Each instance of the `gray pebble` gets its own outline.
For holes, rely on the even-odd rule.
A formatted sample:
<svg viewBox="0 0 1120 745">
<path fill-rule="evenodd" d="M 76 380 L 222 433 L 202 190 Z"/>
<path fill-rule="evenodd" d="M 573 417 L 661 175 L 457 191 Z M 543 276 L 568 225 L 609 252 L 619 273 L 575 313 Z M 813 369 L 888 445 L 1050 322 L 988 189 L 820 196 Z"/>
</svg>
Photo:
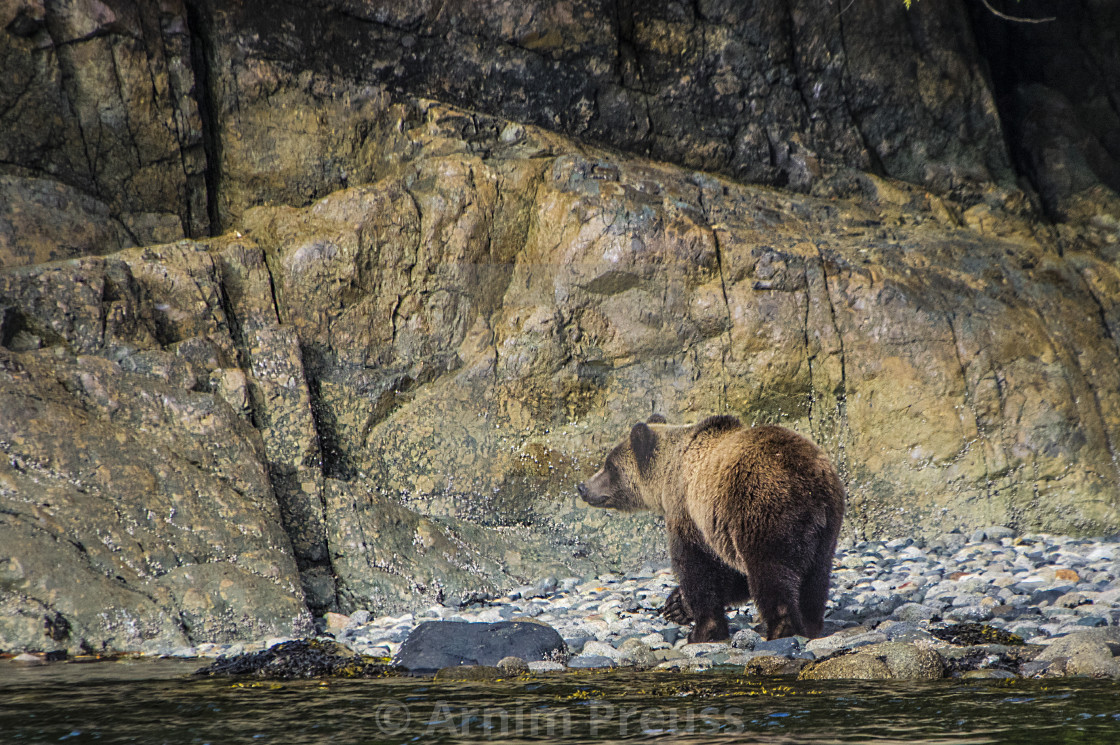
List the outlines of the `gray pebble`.
<svg viewBox="0 0 1120 745">
<path fill-rule="evenodd" d="M 567 638 L 564 640 L 570 654 L 579 654 L 583 649 L 586 642 L 594 640 L 594 637 L 577 637 Z"/>
<path fill-rule="evenodd" d="M 558 662 L 552 661 L 530 661 L 527 666 L 531 672 L 551 672 L 564 670 L 564 665 Z"/>
<path fill-rule="evenodd" d="M 786 637 L 767 641 L 763 640 L 755 643 L 753 650 L 757 653 L 761 652 L 773 655 L 786 656 L 791 655 L 801 650 L 802 646 L 796 637 Z"/>
<path fill-rule="evenodd" d="M 667 643 L 671 644 L 675 644 L 683 635 L 680 627 L 675 625 L 672 625 L 658 630 Z"/>
<path fill-rule="evenodd" d="M 763 641 L 763 637 L 755 631 L 746 627 L 735 633 L 732 638 L 731 645 L 734 649 L 749 650 L 754 650 L 757 644 Z"/>
<path fill-rule="evenodd" d="M 579 655 L 568 660 L 568 667 L 577 669 L 598 668 L 612 668 L 617 667 L 617 663 L 609 657 L 600 655 Z"/>
</svg>

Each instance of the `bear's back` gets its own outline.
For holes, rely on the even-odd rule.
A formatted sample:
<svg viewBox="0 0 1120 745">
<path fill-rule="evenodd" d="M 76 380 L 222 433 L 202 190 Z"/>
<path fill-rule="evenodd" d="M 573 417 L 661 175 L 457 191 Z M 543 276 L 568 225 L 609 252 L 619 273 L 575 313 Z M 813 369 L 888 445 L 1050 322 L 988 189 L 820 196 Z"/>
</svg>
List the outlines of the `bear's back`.
<svg viewBox="0 0 1120 745">
<path fill-rule="evenodd" d="M 845 498 L 843 483 L 825 453 L 808 439 L 789 429 L 774 424 L 750 427 L 739 426 L 698 433 L 695 464 L 688 488 L 688 510 L 704 531 L 719 520 L 738 522 L 735 517 L 744 516 L 758 527 L 773 526 L 790 521 L 799 522 L 814 514 L 815 520 L 826 519 L 821 510 L 837 519 L 843 514 Z"/>
</svg>

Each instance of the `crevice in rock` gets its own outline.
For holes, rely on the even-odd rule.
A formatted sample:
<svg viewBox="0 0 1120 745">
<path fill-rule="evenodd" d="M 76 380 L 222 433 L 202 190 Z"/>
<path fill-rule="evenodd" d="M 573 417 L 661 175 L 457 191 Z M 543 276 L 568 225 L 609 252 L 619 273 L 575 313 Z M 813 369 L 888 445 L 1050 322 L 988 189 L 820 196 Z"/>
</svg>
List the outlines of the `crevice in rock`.
<svg viewBox="0 0 1120 745">
<path fill-rule="evenodd" d="M 1085 276 L 1083 267 L 1077 271 L 1078 275 L 1086 289 L 1088 296 L 1093 302 L 1096 307 L 1100 322 L 1101 328 L 1106 338 L 1110 341 L 1117 352 L 1118 357 L 1120 357 L 1120 341 L 1113 332 L 1112 326 L 1108 319 L 1107 312 L 1100 297 L 1094 290 L 1091 282 Z"/>
<path fill-rule="evenodd" d="M 840 377 L 838 390 L 834 390 L 836 405 L 837 424 L 835 437 L 836 447 L 836 466 L 841 479 L 847 484 L 850 480 L 850 471 L 846 453 L 847 445 L 852 439 L 847 410 L 847 364 L 845 344 L 832 297 L 832 286 L 828 278 L 827 261 L 821 244 L 810 235 L 810 239 L 817 253 L 826 300 L 828 305 L 829 317 L 835 334 L 839 353 Z M 806 291 L 808 297 L 809 288 L 807 286 Z"/>
<path fill-rule="evenodd" d="M 1096 420 L 1095 424 L 1110 455 L 1111 463 L 1115 472 L 1120 476 L 1120 462 L 1115 444 L 1111 436 L 1096 387 L 1089 382 L 1082 366 L 1080 356 L 1075 349 L 1070 348 L 1054 337 L 1039 308 L 1030 305 L 1028 312 L 1032 314 L 1038 326 L 1055 356 L 1061 363 L 1062 378 L 1066 383 L 1070 399 L 1081 423 L 1085 424 L 1085 417 L 1082 412 L 1081 403 L 1083 394 L 1087 392 L 1091 400 L 1091 408 L 1088 413 L 1095 415 Z"/>
<path fill-rule="evenodd" d="M 240 369 L 251 376 L 251 364 L 249 359 L 248 346 L 241 320 L 237 315 L 228 291 L 227 282 L 220 264 L 218 264 L 218 280 L 216 284 L 220 303 L 225 316 L 234 351 L 237 357 L 234 361 Z M 249 422 L 256 430 L 260 431 L 265 422 L 261 409 L 262 404 L 251 391 L 247 398 Z"/>
<path fill-rule="evenodd" d="M 847 368 L 846 353 L 842 333 L 838 323 L 835 307 L 832 299 L 831 286 L 828 278 L 826 258 L 820 245 L 814 241 L 821 267 L 823 284 L 826 291 L 830 319 L 837 337 L 837 343 L 839 348 L 840 376 L 840 391 L 837 397 L 837 402 L 842 425 L 845 431 L 847 430 L 846 399 L 847 391 Z M 841 451 L 844 443 L 840 443 Z"/>
<path fill-rule="evenodd" d="M 127 133 L 128 139 L 127 146 L 134 158 L 134 164 L 138 172 L 144 165 L 143 160 L 139 152 L 136 133 L 134 129 L 129 107 L 124 106 L 122 116 L 124 129 Z M 122 101 L 126 100 L 124 79 L 121 74 L 117 58 L 116 47 L 110 50 L 109 56 L 112 66 L 112 72 L 116 87 L 116 92 Z M 147 54 L 144 59 L 148 59 Z"/>
<path fill-rule="evenodd" d="M 814 432 L 814 412 L 816 401 L 815 379 L 813 365 L 815 355 L 811 353 L 811 344 L 809 336 L 809 320 L 811 304 L 810 295 L 810 284 L 807 265 L 803 264 L 802 271 L 804 286 L 805 307 L 802 322 L 803 342 L 808 370 L 810 387 L 807 414 L 809 432 Z"/>
<path fill-rule="evenodd" d="M 206 641 L 205 639 L 195 639 L 191 633 L 191 626 L 184 616 L 182 609 L 178 609 L 175 613 L 174 622 L 177 623 L 184 636 L 191 645 Z"/>
<path fill-rule="evenodd" d="M 399 310 L 402 299 L 401 295 L 397 294 L 392 308 L 390 312 L 391 338 L 391 343 L 395 345 L 397 339 Z"/>
<path fill-rule="evenodd" d="M 301 343 L 299 346 L 305 381 L 308 390 L 311 422 L 315 432 L 320 456 L 321 472 L 324 477 L 347 481 L 356 478 L 357 472 L 344 453 L 339 434 L 339 425 L 336 417 L 330 407 L 323 401 L 321 379 L 329 364 L 323 351 Z"/>
<path fill-rule="evenodd" d="M 968 379 L 967 368 L 961 353 L 961 347 L 954 323 L 955 314 L 950 310 L 946 310 L 944 314 L 961 377 L 962 385 L 962 393 L 965 403 L 972 415 L 976 429 L 977 441 L 984 470 L 984 493 L 986 499 L 991 500 L 992 496 L 992 483 L 985 445 L 987 438 L 980 425 L 981 420 Z M 951 306 L 947 298 L 942 294 L 942 301 L 947 309 Z"/>
<path fill-rule="evenodd" d="M 624 88 L 628 87 L 627 76 L 627 67 L 632 65 L 636 68 L 635 54 L 631 40 L 633 23 L 632 10 L 630 0 L 615 0 L 613 21 L 615 40 L 615 61 L 617 68 L 617 77 L 619 85 Z"/>
<path fill-rule="evenodd" d="M 269 285 L 269 290 L 272 309 L 278 324 L 284 324 L 287 319 L 287 315 L 284 311 L 276 287 L 274 268 L 273 263 L 279 259 L 271 252 L 265 250 L 263 253 L 263 260 L 262 264 L 265 270 Z"/>
<path fill-rule="evenodd" d="M 58 41 L 52 12 L 48 12 L 45 27 L 53 49 L 57 57 L 61 88 L 64 92 L 63 100 L 76 127 L 81 141 L 81 149 L 86 171 L 85 177 L 87 181 L 82 186 L 83 191 L 88 188 L 90 193 L 99 200 L 106 201 L 101 192 L 94 156 L 91 152 L 89 138 L 82 116 L 75 102 L 79 98 L 74 83 L 74 66 L 67 47 Z M 129 235 L 134 241 L 136 237 Z"/>
<path fill-rule="evenodd" d="M 788 63 L 792 74 L 792 85 L 798 96 L 804 110 L 805 121 L 810 121 L 812 113 L 812 107 L 808 98 L 805 93 L 803 82 L 804 77 L 799 60 L 796 25 L 793 16 L 792 2 L 784 2 L 783 7 L 785 11 L 784 18 L 789 49 Z"/>
<path fill-rule="evenodd" d="M 1079 270 L 1075 272 L 1086 288 L 1086 293 L 1097 308 L 1100 326 L 1105 338 L 1109 340 L 1117 351 L 1118 358 L 1120 358 L 1120 343 L 1113 335 L 1104 306 L 1099 296 L 1094 292 L 1091 284 Z M 1097 386 L 1089 384 L 1097 413 L 1101 420 L 1102 431 L 1110 454 L 1113 467 L 1118 477 L 1120 477 L 1120 454 L 1111 433 L 1100 402 Z M 1078 358 L 1071 355 L 1072 358 L 1080 364 Z"/>
<path fill-rule="evenodd" d="M 1057 223 L 1065 220 L 1062 202 L 1081 178 L 1092 177 L 1113 190 L 1120 190 L 1120 151 L 1112 131 L 1120 112 L 1120 86 L 1116 82 L 1120 64 L 1108 59 L 1109 44 L 1116 45 L 1106 30 L 1118 16 L 1114 3 L 1067 2 L 1054 3 L 1043 0 L 1022 0 L 1001 5 L 1005 11 L 1012 5 L 1015 15 L 1030 18 L 1056 16 L 1055 22 L 1039 24 L 1012 23 L 994 15 L 980 3 L 966 3 L 978 52 L 986 67 L 995 104 L 1014 171 L 1041 197 L 1044 214 Z M 1071 131 L 1049 132 L 1054 125 L 1039 115 L 1033 91 L 1044 91 L 1046 95 L 1065 102 L 1072 108 L 1066 113 Z"/>
<path fill-rule="evenodd" d="M 195 195 L 200 174 L 191 174 L 188 152 L 199 144 L 190 142 L 192 114 L 181 106 L 187 99 L 194 100 L 189 90 L 185 92 L 176 86 L 177 76 L 169 74 L 166 86 L 170 106 L 174 112 L 169 121 L 164 122 L 164 127 L 177 144 L 177 164 L 183 175 L 183 201 L 181 207 L 181 218 L 183 222 L 183 232 L 187 237 L 196 238 L 209 233 L 209 218 L 195 212 Z M 180 64 L 184 61 L 174 57 L 168 45 L 166 30 L 157 13 L 150 25 L 154 30 L 165 70 L 171 72 L 173 61 Z M 152 66 L 155 55 L 150 54 L 145 57 L 153 101 L 158 97 L 157 71 Z M 193 48 L 194 43 L 187 28 L 188 53 Z M 206 174 L 205 169 L 201 176 L 204 191 Z M 193 84 L 194 66 L 191 62 L 192 75 L 190 80 Z M 205 232 L 201 229 L 205 219 Z"/>
<path fill-rule="evenodd" d="M 194 97 L 197 105 L 202 126 L 202 139 L 205 164 L 204 178 L 206 189 L 206 204 L 210 236 L 220 235 L 222 231 L 218 198 L 221 178 L 221 154 L 220 129 L 217 112 L 218 108 L 211 69 L 211 60 L 215 57 L 214 46 L 209 34 L 210 20 L 201 3 L 196 0 L 186 2 L 186 23 L 190 49 L 190 60 L 194 78 Z"/>
<path fill-rule="evenodd" d="M 303 491 L 298 467 L 273 461 L 268 457 L 267 451 L 261 454 L 271 491 L 279 512 L 279 524 L 289 540 L 301 581 L 300 589 L 310 610 L 316 613 L 322 613 L 335 607 L 333 598 L 325 604 L 313 602 L 305 588 L 314 585 L 313 570 L 326 568 L 334 578 L 326 536 L 321 543 L 325 556 L 318 556 L 314 546 L 311 551 L 297 549 L 301 530 L 307 529 L 303 516 L 308 514 L 293 499 L 293 495 L 301 495 Z M 328 464 L 324 442 L 332 442 L 320 417 L 321 406 L 318 388 L 318 368 L 309 360 L 308 351 L 303 344 L 299 344 L 300 362 L 311 408 L 308 414 L 316 441 L 315 455 L 303 459 L 302 466 L 314 465 L 309 460 L 315 461 L 321 474 L 328 475 L 336 466 Z M 221 279 L 216 283 L 238 359 L 237 363 L 250 380 L 254 379 L 251 344 L 242 320 L 236 315 L 225 278 L 220 273 Z M 252 383 L 248 399 L 250 423 L 263 435 L 271 416 L 265 401 L 261 400 L 258 383 Z M 274 317 L 268 320 L 279 323 L 279 311 L 272 271 L 267 252 L 262 251 L 262 266 L 268 278 Z M 318 519 L 325 524 L 326 517 L 325 495 L 320 487 L 317 494 Z M 246 496 L 231 483 L 235 492 Z"/>
<path fill-rule="evenodd" d="M 615 0 L 612 23 L 615 40 L 615 60 L 617 83 L 620 90 L 628 91 L 640 97 L 644 122 L 645 134 L 639 136 L 635 143 L 634 152 L 643 151 L 647 153 L 652 149 L 655 135 L 649 102 L 649 92 L 644 89 L 642 71 L 634 40 L 634 15 L 633 0 Z"/>
<path fill-rule="evenodd" d="M 711 211 L 704 198 L 704 185 L 698 185 L 698 200 L 714 245 L 717 269 L 719 276 L 726 323 L 725 330 L 723 334 L 725 341 L 724 348 L 721 355 L 721 392 L 720 409 L 726 411 L 728 406 L 728 392 L 729 388 L 728 371 L 728 361 L 732 353 L 732 340 L 731 335 L 733 323 L 728 296 L 726 278 L 724 269 L 723 250 L 717 231 L 713 224 Z"/>
</svg>

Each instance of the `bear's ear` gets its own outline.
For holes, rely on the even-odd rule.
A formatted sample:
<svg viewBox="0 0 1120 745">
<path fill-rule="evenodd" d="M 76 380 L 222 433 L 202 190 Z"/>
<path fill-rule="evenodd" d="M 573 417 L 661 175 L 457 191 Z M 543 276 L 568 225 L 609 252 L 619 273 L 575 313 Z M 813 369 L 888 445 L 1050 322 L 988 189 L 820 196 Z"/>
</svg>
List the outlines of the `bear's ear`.
<svg viewBox="0 0 1120 745">
<path fill-rule="evenodd" d="M 659 414 L 652 414 L 647 421 L 648 424 L 665 424 L 667 421 L 663 415 Z"/>
<path fill-rule="evenodd" d="M 639 423 L 633 426 L 630 435 L 630 445 L 640 472 L 646 471 L 656 448 L 656 436 L 646 423 Z"/>
</svg>

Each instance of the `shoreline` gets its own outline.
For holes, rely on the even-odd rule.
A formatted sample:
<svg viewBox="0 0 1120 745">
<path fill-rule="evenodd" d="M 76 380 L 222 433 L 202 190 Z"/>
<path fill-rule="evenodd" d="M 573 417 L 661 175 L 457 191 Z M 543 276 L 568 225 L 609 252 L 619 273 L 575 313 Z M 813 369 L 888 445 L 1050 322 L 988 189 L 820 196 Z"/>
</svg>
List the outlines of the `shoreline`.
<svg viewBox="0 0 1120 745">
<path fill-rule="evenodd" d="M 632 576 L 544 578 L 499 596 L 460 607 L 437 605 L 413 613 L 376 617 L 361 609 L 348 616 L 330 613 L 315 622 L 322 636 L 335 639 L 357 654 L 391 659 L 410 632 L 423 621 L 497 622 L 522 620 L 546 624 L 556 630 L 568 646 L 569 660 L 528 663 L 531 671 L 625 667 L 700 671 L 735 664 L 757 674 L 792 674 L 823 665 L 821 660 L 864 657 L 891 644 L 939 653 L 946 676 L 991 677 L 1047 677 L 1069 675 L 1120 678 L 1120 564 L 1120 540 L 1113 537 L 1094 539 L 1038 534 L 1016 536 L 1007 528 L 987 528 L 970 534 L 952 533 L 926 541 L 911 539 L 860 542 L 836 550 L 824 636 L 810 640 L 794 637 L 766 642 L 752 603 L 727 611 L 734 638 L 726 642 L 686 645 L 688 629 L 662 618 L 657 611 L 677 581 L 667 566 L 646 566 Z M 272 639 L 143 651 L 129 656 L 209 659 L 259 652 L 285 639 Z M 990 630 L 965 645 L 937 638 L 938 630 L 962 624 L 979 624 Z M 867 670 L 847 670 L 853 677 Z"/>
</svg>

